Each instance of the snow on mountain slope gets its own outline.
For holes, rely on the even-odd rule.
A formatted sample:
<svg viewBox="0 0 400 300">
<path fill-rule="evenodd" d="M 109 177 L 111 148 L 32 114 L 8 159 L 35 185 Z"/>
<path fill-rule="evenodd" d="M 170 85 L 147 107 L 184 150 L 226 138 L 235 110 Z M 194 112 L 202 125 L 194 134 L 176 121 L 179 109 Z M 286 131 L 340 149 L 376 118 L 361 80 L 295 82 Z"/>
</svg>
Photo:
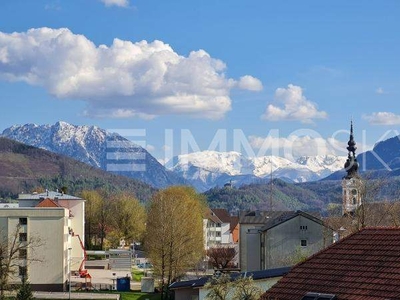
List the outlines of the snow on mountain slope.
<svg viewBox="0 0 400 300">
<path fill-rule="evenodd" d="M 96 126 L 77 126 L 61 121 L 53 125 L 42 125 L 30 124 L 13 126 L 3 131 L 2 136 L 30 145 L 68 156 L 93 166 L 119 174 L 138 179 L 159 188 L 165 187 L 170 185 L 181 184 L 185 182 L 182 178 L 172 172 L 167 170 L 153 157 L 143 148 L 115 133 L 111 133 Z"/>
<path fill-rule="evenodd" d="M 289 181 L 298 182 L 313 181 L 321 179 L 342 168 L 345 162 L 346 157 L 330 155 L 322 156 L 306 156 L 298 158 L 295 162 L 289 160 L 285 158 L 274 156 L 268 156 L 249 158 L 237 152 L 228 152 L 205 151 L 176 156 L 167 164 L 169 168 L 186 179 L 199 189 L 202 190 L 208 189 L 216 185 L 216 181 L 220 183 L 222 178 L 235 181 L 240 177 L 240 181 L 249 181 L 259 179 L 268 179 L 271 175 L 275 178 L 282 178 Z"/>
</svg>

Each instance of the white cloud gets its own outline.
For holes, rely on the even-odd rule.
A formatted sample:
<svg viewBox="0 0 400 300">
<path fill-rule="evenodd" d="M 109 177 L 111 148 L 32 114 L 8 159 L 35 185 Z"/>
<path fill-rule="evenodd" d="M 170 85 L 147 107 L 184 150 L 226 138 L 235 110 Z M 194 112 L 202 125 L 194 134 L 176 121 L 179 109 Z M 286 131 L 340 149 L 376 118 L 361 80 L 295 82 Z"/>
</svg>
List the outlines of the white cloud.
<svg viewBox="0 0 400 300">
<path fill-rule="evenodd" d="M 263 88 L 262 82 L 258 79 L 252 76 L 248 75 L 241 77 L 238 83 L 238 86 L 239 88 L 253 91 L 261 91 Z"/>
<path fill-rule="evenodd" d="M 370 124 L 375 125 L 399 125 L 400 123 L 400 115 L 397 115 L 391 112 L 375 112 L 370 115 L 363 115 L 363 119 L 367 120 Z"/>
<path fill-rule="evenodd" d="M 129 1 L 127 0 L 99 0 L 102 2 L 108 7 L 112 6 L 125 7 L 129 7 Z"/>
<path fill-rule="evenodd" d="M 249 136 L 248 139 L 249 143 L 254 149 L 258 149 L 258 156 L 262 156 L 268 154 L 284 157 L 288 159 L 294 159 L 303 156 L 319 156 L 330 155 L 347 156 L 347 143 L 349 136 L 349 130 L 340 130 L 333 134 L 332 137 L 324 138 L 312 131 L 310 131 L 311 135 L 303 135 L 291 134 L 287 137 L 279 137 L 269 136 L 265 137 L 255 136 Z M 356 139 L 358 154 L 372 149 L 373 145 L 364 144 L 361 139 Z M 341 140 L 337 139 L 338 136 Z"/>
<path fill-rule="evenodd" d="M 327 113 L 324 111 L 318 111 L 316 104 L 310 101 L 303 95 L 303 91 L 301 87 L 289 83 L 288 88 L 278 88 L 275 92 L 275 99 L 283 105 L 283 107 L 277 106 L 270 104 L 267 106 L 266 111 L 262 116 L 263 119 L 270 121 L 278 121 L 285 120 L 296 121 L 300 121 L 303 123 L 312 123 L 312 119 L 324 119 L 327 117 Z"/>
<path fill-rule="evenodd" d="M 269 136 L 265 137 L 249 136 L 249 142 L 252 147 L 256 149 L 263 149 L 264 151 L 270 149 L 271 153 L 288 158 L 304 156 L 325 155 L 346 155 L 346 143 L 344 143 L 332 138 L 325 139 L 321 137 L 301 136 L 291 135 L 288 137 L 275 137 Z"/>
<path fill-rule="evenodd" d="M 164 145 L 162 148 L 162 150 L 166 151 L 170 151 L 172 148 L 172 147 L 168 145 Z"/>
<path fill-rule="evenodd" d="M 32 28 L 26 32 L 8 34 L 0 32 L 0 79 L 11 81 L 23 81 L 29 84 L 45 87 L 49 93 L 59 98 L 84 100 L 88 104 L 84 114 L 89 116 L 122 118 L 133 117 L 153 118 L 165 114 L 182 114 L 212 119 L 222 118 L 231 108 L 230 92 L 234 87 L 252 90 L 256 88 L 258 80 L 250 76 L 243 76 L 239 82 L 225 76 L 226 65 L 220 60 L 213 58 L 203 50 L 193 51 L 187 56 L 178 55 L 171 46 L 161 41 L 141 41 L 136 43 L 115 39 L 111 46 L 102 45 L 97 46 L 83 35 L 74 34 L 68 29 Z"/>
<path fill-rule="evenodd" d="M 155 151 L 155 147 L 153 145 L 149 144 L 146 145 L 146 150 L 150 152 L 154 152 Z"/>
<path fill-rule="evenodd" d="M 382 87 L 378 87 L 380 88 L 377 88 L 375 92 L 378 94 L 383 95 L 381 94 L 386 94 L 386 93 Z"/>
</svg>

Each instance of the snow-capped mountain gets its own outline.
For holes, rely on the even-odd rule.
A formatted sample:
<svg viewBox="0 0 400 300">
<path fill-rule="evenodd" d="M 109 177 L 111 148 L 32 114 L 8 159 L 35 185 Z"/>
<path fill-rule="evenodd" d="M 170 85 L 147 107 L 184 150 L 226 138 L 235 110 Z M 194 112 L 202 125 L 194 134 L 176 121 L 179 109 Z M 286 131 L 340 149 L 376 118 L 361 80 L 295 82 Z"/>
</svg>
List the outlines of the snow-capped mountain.
<svg viewBox="0 0 400 300">
<path fill-rule="evenodd" d="M 184 180 L 172 172 L 167 170 L 153 157 L 143 148 L 115 133 L 111 133 L 96 126 L 77 126 L 61 121 L 53 125 L 42 125 L 30 124 L 13 126 L 3 131 L 2 136 L 30 145 L 48 150 L 57 153 L 62 154 L 96 167 L 119 174 L 138 179 L 159 188 L 177 184 L 183 184 Z"/>
<path fill-rule="evenodd" d="M 332 155 L 318 156 L 303 156 L 294 161 L 289 160 L 285 158 L 274 156 L 268 156 L 249 158 L 238 152 L 226 152 L 205 151 L 176 156 L 166 165 L 172 170 L 186 179 L 199 190 L 206 190 L 217 185 L 221 186 L 231 180 L 237 185 L 245 183 L 255 182 L 269 179 L 272 171 L 272 178 L 279 178 L 295 182 L 302 182 L 318 180 L 323 178 L 338 170 L 342 169 L 346 159 L 346 156 L 336 156 Z"/>
</svg>

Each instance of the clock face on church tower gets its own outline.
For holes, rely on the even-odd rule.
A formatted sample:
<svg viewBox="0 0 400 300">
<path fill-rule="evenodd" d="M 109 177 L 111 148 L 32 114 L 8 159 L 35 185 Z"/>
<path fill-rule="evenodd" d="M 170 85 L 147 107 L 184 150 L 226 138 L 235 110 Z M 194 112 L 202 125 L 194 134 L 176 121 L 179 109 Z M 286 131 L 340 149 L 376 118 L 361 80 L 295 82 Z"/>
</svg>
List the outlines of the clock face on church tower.
<svg viewBox="0 0 400 300">
<path fill-rule="evenodd" d="M 354 189 L 350 192 L 354 195 L 358 194 L 357 193 L 357 190 L 355 189 Z"/>
</svg>

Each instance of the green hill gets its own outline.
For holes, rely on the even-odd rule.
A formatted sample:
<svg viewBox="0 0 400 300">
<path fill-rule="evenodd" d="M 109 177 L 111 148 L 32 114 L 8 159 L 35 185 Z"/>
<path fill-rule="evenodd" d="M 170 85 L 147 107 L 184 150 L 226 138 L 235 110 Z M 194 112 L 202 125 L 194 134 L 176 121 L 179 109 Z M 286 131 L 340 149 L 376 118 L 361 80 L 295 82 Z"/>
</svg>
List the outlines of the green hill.
<svg viewBox="0 0 400 300">
<path fill-rule="evenodd" d="M 36 188 L 55 190 L 62 187 L 66 187 L 69 194 L 78 195 L 82 190 L 89 189 L 104 189 L 111 192 L 118 191 L 125 191 L 130 192 L 136 196 L 141 202 L 146 202 L 156 190 L 150 186 L 137 180 L 112 174 L 64 156 L 17 142 L 6 138 L 0 137 L 0 198 L 16 198 L 18 193 L 25 192 L 31 192 Z"/>
</svg>

